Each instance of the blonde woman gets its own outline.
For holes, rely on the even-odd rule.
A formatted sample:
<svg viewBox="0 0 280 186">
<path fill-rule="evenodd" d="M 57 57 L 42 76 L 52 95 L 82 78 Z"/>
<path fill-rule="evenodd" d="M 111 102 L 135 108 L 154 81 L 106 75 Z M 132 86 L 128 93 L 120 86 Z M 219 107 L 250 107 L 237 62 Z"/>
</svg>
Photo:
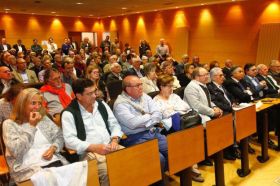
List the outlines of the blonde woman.
<svg viewBox="0 0 280 186">
<path fill-rule="evenodd" d="M 64 145 L 63 135 L 61 129 L 57 127 L 51 119 L 46 116 L 46 112 L 42 105 L 43 97 L 37 89 L 31 88 L 23 90 L 18 96 L 17 98 L 11 114 L 10 119 L 4 121 L 3 126 L 3 136 L 6 147 L 6 158 L 10 171 L 11 177 L 17 182 L 21 182 L 31 178 L 31 176 L 42 168 L 51 167 L 57 167 L 68 163 L 59 153 L 62 149 Z"/>
</svg>

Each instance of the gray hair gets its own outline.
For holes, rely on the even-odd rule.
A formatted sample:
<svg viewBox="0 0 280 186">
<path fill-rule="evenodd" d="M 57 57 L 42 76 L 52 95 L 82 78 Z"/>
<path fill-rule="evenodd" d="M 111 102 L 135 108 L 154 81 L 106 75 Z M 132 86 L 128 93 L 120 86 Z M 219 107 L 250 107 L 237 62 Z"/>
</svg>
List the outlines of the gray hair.
<svg viewBox="0 0 280 186">
<path fill-rule="evenodd" d="M 265 67 L 268 67 L 264 64 L 259 64 L 258 66 L 257 64 L 257 69 L 258 71 Z"/>
<path fill-rule="evenodd" d="M 272 59 L 269 65 L 269 66 L 273 66 L 277 64 L 275 63 L 279 63 L 279 60 L 273 59 L 273 61 Z"/>
<path fill-rule="evenodd" d="M 222 69 L 218 67 L 215 67 L 211 69 L 210 72 L 210 76 L 211 80 L 212 80 L 214 76 L 218 74 L 220 72 L 222 72 Z"/>
<path fill-rule="evenodd" d="M 117 66 L 118 66 L 122 67 L 117 63 L 113 63 L 111 64 L 110 65 L 110 70 L 112 71 L 113 68 Z"/>
</svg>

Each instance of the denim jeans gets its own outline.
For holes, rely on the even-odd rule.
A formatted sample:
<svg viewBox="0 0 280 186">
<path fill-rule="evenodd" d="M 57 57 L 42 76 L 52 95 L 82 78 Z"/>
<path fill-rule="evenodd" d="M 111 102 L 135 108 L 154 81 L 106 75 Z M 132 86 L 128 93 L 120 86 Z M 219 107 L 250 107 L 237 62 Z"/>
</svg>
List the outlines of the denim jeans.
<svg viewBox="0 0 280 186">
<path fill-rule="evenodd" d="M 160 134 L 159 130 L 157 128 L 154 130 L 148 130 L 134 134 L 128 135 L 127 138 L 128 139 L 122 140 L 122 145 L 126 147 L 141 143 L 154 139 L 158 139 L 159 151 L 160 156 L 161 170 L 163 174 L 164 172 L 164 171 L 168 170 L 168 153 L 166 137 L 164 135 Z"/>
</svg>

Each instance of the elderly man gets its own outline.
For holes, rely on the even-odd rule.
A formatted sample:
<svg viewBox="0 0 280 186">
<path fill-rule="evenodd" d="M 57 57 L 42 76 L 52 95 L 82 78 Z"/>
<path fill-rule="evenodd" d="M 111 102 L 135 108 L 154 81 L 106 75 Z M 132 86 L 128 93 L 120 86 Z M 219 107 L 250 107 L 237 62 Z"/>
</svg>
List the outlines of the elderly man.
<svg viewBox="0 0 280 186">
<path fill-rule="evenodd" d="M 209 72 L 205 69 L 201 67 L 197 67 L 193 72 L 193 80 L 189 83 L 185 89 L 184 94 L 184 100 L 189 103 L 190 107 L 197 110 L 199 113 L 205 115 L 209 117 L 208 120 L 213 117 L 218 117 L 222 116 L 223 112 L 220 108 L 215 105 L 211 100 L 211 97 L 208 89 L 206 85 L 209 81 Z"/>
<path fill-rule="evenodd" d="M 157 53 L 160 58 L 163 62 L 170 53 L 168 45 L 165 44 L 165 39 L 161 38 L 160 41 L 159 45 L 157 45 L 156 50 L 156 55 Z"/>
<path fill-rule="evenodd" d="M 60 72 L 56 69 L 54 68 L 50 68 L 45 71 L 44 77 L 44 81 L 45 85 L 42 86 L 40 90 L 42 93 L 45 100 L 45 105 L 49 114 L 53 117 L 57 123 L 60 119 L 60 115 L 61 111 L 69 105 L 71 101 L 74 97 L 71 86 L 68 84 L 62 83 L 61 76 Z"/>
<path fill-rule="evenodd" d="M 279 60 L 271 60 L 270 64 L 269 65 L 269 75 L 270 75 L 276 80 L 279 85 L 280 83 L 280 64 Z"/>
<path fill-rule="evenodd" d="M 6 92 L 10 89 L 11 85 L 13 85 L 19 83 L 16 79 L 14 79 L 12 74 L 9 68 L 5 66 L 0 66 L 0 95 L 4 94 Z"/>
<path fill-rule="evenodd" d="M 7 43 L 6 38 L 2 38 L 1 41 L 0 48 L 0 52 L 9 51 L 11 49 L 11 45 Z"/>
<path fill-rule="evenodd" d="M 231 59 L 227 59 L 225 62 L 225 67 L 223 68 L 223 72 L 225 76 L 226 80 L 227 79 L 231 78 L 231 69 L 233 66 L 232 60 Z"/>
<path fill-rule="evenodd" d="M 76 151 L 79 156 L 79 159 L 82 160 L 86 158 L 87 153 L 92 153 L 94 158 L 97 159 L 98 165 L 99 179 L 102 186 L 106 186 L 109 185 L 108 180 L 105 155 L 119 149 L 119 145 L 118 144 L 120 139 L 123 134 L 120 126 L 109 107 L 105 102 L 96 100 L 96 92 L 97 88 L 91 80 L 87 79 L 79 79 L 73 82 L 73 90 L 76 97 L 66 109 L 62 112 L 62 123 L 64 139 L 67 147 Z"/>
<path fill-rule="evenodd" d="M 267 86 L 267 87 L 264 91 L 265 96 L 274 97 L 279 97 L 280 89 L 280 87 L 277 82 L 272 76 L 268 74 L 268 68 L 267 66 L 263 64 L 260 64 L 257 66 L 258 74 L 256 77 L 260 80 L 258 81 L 265 81 Z"/>
<path fill-rule="evenodd" d="M 237 103 L 246 103 L 250 102 L 254 100 L 253 94 L 250 88 L 244 79 L 244 71 L 241 67 L 237 66 L 231 68 L 231 78 L 227 79 L 224 83 L 225 88 L 232 94 L 234 98 Z"/>
<path fill-rule="evenodd" d="M 111 67 L 111 72 L 108 74 L 106 83 L 109 84 L 109 83 L 115 81 L 124 79 L 123 78 L 122 69 L 120 65 L 121 64 L 116 63 L 112 63 L 110 67 Z"/>
<path fill-rule="evenodd" d="M 17 61 L 17 70 L 12 72 L 16 80 L 17 79 L 19 82 L 24 83 L 37 83 L 39 82 L 37 77 L 34 71 L 27 69 L 27 65 L 25 60 L 22 58 L 18 58 Z"/>
<path fill-rule="evenodd" d="M 114 113 L 120 124 L 123 132 L 127 135 L 127 139 L 123 140 L 123 146 L 129 146 L 147 141 L 153 139 L 158 139 L 159 143 L 160 158 L 162 173 L 167 169 L 167 148 L 166 137 L 160 133 L 160 129 L 156 127 L 162 122 L 164 122 L 168 125 L 171 125 L 171 119 L 166 120 L 162 121 L 163 117 L 159 107 L 147 94 L 143 93 L 142 81 L 136 76 L 131 76 L 131 75 L 124 78 L 123 83 L 123 91 L 121 95 L 119 95 L 114 104 Z"/>
<path fill-rule="evenodd" d="M 141 64 L 141 59 L 137 56 L 138 57 L 133 57 L 132 60 L 132 67 L 128 69 L 125 73 L 126 76 L 130 75 L 134 75 L 139 77 L 140 78 L 144 77 L 145 75 L 144 71 L 142 71 L 144 70 L 140 68 Z"/>
<path fill-rule="evenodd" d="M 117 61 L 118 57 L 116 55 L 112 55 L 111 57 L 110 55 L 109 62 L 109 63 L 104 66 L 103 70 L 104 74 L 106 74 L 110 72 L 111 71 L 110 66 L 111 64 L 116 63 L 117 63 Z"/>
</svg>

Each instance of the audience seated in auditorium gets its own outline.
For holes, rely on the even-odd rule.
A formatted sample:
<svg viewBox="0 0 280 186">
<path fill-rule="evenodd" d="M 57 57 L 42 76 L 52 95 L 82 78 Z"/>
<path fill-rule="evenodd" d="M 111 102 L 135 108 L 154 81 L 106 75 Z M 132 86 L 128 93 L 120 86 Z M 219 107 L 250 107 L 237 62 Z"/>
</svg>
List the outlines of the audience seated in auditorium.
<svg viewBox="0 0 280 186">
<path fill-rule="evenodd" d="M 100 48 L 102 49 L 102 53 L 106 52 L 105 51 L 105 47 L 107 47 L 110 51 L 111 42 L 110 41 L 110 37 L 108 34 L 102 42 L 101 41 Z"/>
<path fill-rule="evenodd" d="M 3 126 L 3 136 L 6 147 L 6 158 L 11 177 L 16 181 L 16 183 L 24 181 L 31 178 L 29 177 L 43 168 L 61 166 L 68 163 L 59 153 L 62 149 L 64 145 L 63 135 L 61 129 L 57 127 L 47 115 L 42 105 L 43 100 L 42 96 L 38 90 L 33 88 L 23 89 L 18 96 L 15 103 L 10 119 L 4 121 Z"/>
<path fill-rule="evenodd" d="M 271 60 L 270 64 L 269 65 L 269 75 L 271 75 L 277 82 L 277 84 L 280 84 L 280 64 L 279 60 Z"/>
<path fill-rule="evenodd" d="M 74 72 L 75 68 L 74 70 L 74 59 L 73 59 L 70 57 L 66 57 L 63 59 L 62 68 L 63 66 L 63 71 L 62 76 L 61 76 L 63 84 L 64 83 L 68 83 L 66 84 L 72 85 L 73 81 L 77 79 L 77 77 Z"/>
<path fill-rule="evenodd" d="M 16 44 L 13 45 L 13 47 L 16 51 L 16 55 L 18 52 L 23 52 L 25 56 L 27 54 L 27 50 L 24 44 L 22 44 L 22 40 L 20 39 L 18 39 Z"/>
<path fill-rule="evenodd" d="M 163 63 L 162 61 L 161 67 L 162 73 L 168 75 L 173 76 L 174 79 L 173 84 L 173 90 L 174 90 L 181 87 L 181 86 L 176 76 L 174 76 L 174 71 L 173 62 L 171 61 L 164 61 Z"/>
<path fill-rule="evenodd" d="M 133 57 L 132 60 L 132 67 L 128 69 L 125 73 L 125 76 L 131 75 L 138 76 L 140 78 L 144 77 L 145 75 L 144 71 L 142 71 L 144 70 L 140 68 L 141 63 L 141 59 L 137 56 L 138 57 Z"/>
<path fill-rule="evenodd" d="M 222 85 L 225 79 L 224 76 L 222 69 L 218 67 L 213 67 L 210 72 L 210 74 L 211 82 L 207 84 L 207 86 L 211 96 L 211 101 L 217 106 L 221 109 L 223 110 L 223 115 L 228 114 L 232 114 L 233 109 L 231 108 L 236 105 L 233 102 L 233 98 L 232 96 Z M 230 146 L 223 150 L 224 154 L 224 158 L 228 160 L 235 160 L 236 158 L 240 158 L 240 154 L 239 154 L 238 150 L 231 145 L 232 146 Z"/>
<path fill-rule="evenodd" d="M 173 88 L 172 90 L 174 78 L 172 76 L 168 75 L 162 75 L 158 77 L 157 84 L 160 90 L 159 94 L 154 97 L 153 99 L 159 106 L 160 110 L 163 114 L 163 118 L 167 119 L 168 118 L 172 118 L 172 123 L 172 125 L 167 125 L 163 122 L 164 127 L 167 132 L 168 133 L 172 133 L 170 132 L 177 131 L 172 127 L 175 125 L 179 125 L 180 121 L 177 119 L 180 114 L 184 114 L 191 110 L 190 106 L 184 101 L 176 94 L 173 93 Z M 203 182 L 204 180 L 201 176 L 201 172 L 197 169 L 197 165 L 192 166 L 192 178 L 194 181 Z M 171 124 L 171 123 L 167 123 L 167 124 Z"/>
<path fill-rule="evenodd" d="M 244 79 L 244 72 L 242 68 L 238 66 L 236 66 L 231 68 L 231 78 L 230 78 L 226 80 L 225 79 L 224 86 L 227 90 L 229 92 L 232 94 L 236 103 L 246 103 L 250 102 L 254 100 L 252 91 Z"/>
<path fill-rule="evenodd" d="M 225 59 L 225 67 L 223 68 L 223 72 L 225 76 L 226 80 L 227 79 L 231 78 L 231 69 L 233 66 L 232 60 L 231 59 L 227 59 L 226 61 Z"/>
<path fill-rule="evenodd" d="M 149 50 L 151 50 L 149 43 L 145 40 L 141 40 L 140 42 L 139 51 L 139 55 L 141 59 L 143 55 L 146 55 L 146 51 Z"/>
<path fill-rule="evenodd" d="M 106 158 L 104 155 L 119 149 L 119 141 L 123 134 L 120 126 L 109 106 L 105 102 L 96 100 L 96 92 L 97 88 L 91 80 L 87 79 L 79 79 L 73 82 L 73 90 L 76 97 L 67 108 L 63 111 L 61 119 L 66 147 L 75 150 L 79 156 L 79 160 L 83 160 L 92 157 L 97 160 L 98 171 L 100 183 L 103 186 L 109 185 L 107 173 Z M 87 153 L 91 153 L 93 155 L 88 155 Z"/>
<path fill-rule="evenodd" d="M 44 68 L 41 62 L 41 59 L 38 57 L 34 57 L 32 60 L 32 62 L 34 66 L 30 68 L 31 71 L 32 69 L 35 73 L 40 82 L 42 82 L 39 76 L 40 70 L 41 72 Z"/>
<path fill-rule="evenodd" d="M 17 70 L 12 72 L 15 78 L 18 81 L 22 83 L 37 83 L 39 82 L 37 77 L 34 71 L 27 69 L 27 64 L 24 58 L 18 58 L 17 61 Z"/>
<path fill-rule="evenodd" d="M 40 71 L 38 75 L 39 79 L 40 82 L 44 82 L 44 78 L 45 72 L 46 70 L 52 68 L 52 64 L 50 60 L 50 59 L 47 58 L 43 60 L 43 70 Z M 35 59 L 37 58 L 33 58 L 36 60 L 41 60 L 39 58 Z"/>
<path fill-rule="evenodd" d="M 133 76 L 129 75 L 124 78 L 123 83 L 123 92 L 118 97 L 114 104 L 114 113 L 120 124 L 123 132 L 127 135 L 127 138 L 122 140 L 122 144 L 125 146 L 130 146 L 147 141 L 153 139 L 158 139 L 159 143 L 160 160 L 162 173 L 163 175 L 165 170 L 166 171 L 168 167 L 167 163 L 167 146 L 166 137 L 160 133 L 158 126 L 162 121 L 163 117 L 159 107 L 147 94 L 143 93 L 143 89 L 141 80 L 137 76 Z M 161 182 L 163 186 L 164 185 L 162 180 Z M 166 123 L 167 126 L 171 124 Z M 171 122 L 171 118 L 170 121 L 165 122 Z"/>
<path fill-rule="evenodd" d="M 33 39 L 33 45 L 31 45 L 31 51 L 36 53 L 36 56 L 43 54 L 42 53 L 43 48 L 42 48 L 40 44 L 38 44 L 38 40 L 37 39 Z"/>
<path fill-rule="evenodd" d="M 187 86 L 192 79 L 192 75 L 194 68 L 195 67 L 191 64 L 186 64 L 184 67 L 184 73 L 180 74 L 177 75 L 177 77 L 181 86 L 183 87 Z"/>
<path fill-rule="evenodd" d="M 206 116 L 205 121 L 209 120 L 212 118 L 216 117 L 220 117 L 223 115 L 223 111 L 218 107 L 211 101 L 211 96 L 208 89 L 206 85 L 209 81 L 209 72 L 205 69 L 201 67 L 198 67 L 194 69 L 192 76 L 193 76 L 193 80 L 189 83 L 185 89 L 184 94 L 184 101 L 186 101 L 190 106 L 192 108 L 196 110 L 201 114 Z"/>
<path fill-rule="evenodd" d="M 193 55 L 192 61 L 192 65 L 193 63 L 194 67 L 199 67 L 203 66 L 200 64 L 200 60 L 199 56 L 195 55 L 194 57 Z"/>
<path fill-rule="evenodd" d="M 50 54 L 53 56 L 54 56 L 55 52 L 58 48 L 56 43 L 54 41 L 52 37 L 49 37 L 47 45 L 47 50 L 49 53 Z"/>
<path fill-rule="evenodd" d="M 252 92 L 255 99 L 263 98 L 265 96 L 264 92 L 266 88 L 267 90 L 267 85 L 265 81 L 264 80 L 260 81 L 258 80 L 257 75 L 258 74 L 257 69 L 255 65 L 251 63 L 247 63 L 246 65 L 245 63 L 244 70 L 246 75 L 245 75 L 244 79 Z"/>
<path fill-rule="evenodd" d="M 122 80 L 124 75 L 122 73 L 122 69 L 120 65 L 121 64 L 115 63 L 114 63 L 110 65 L 110 71 L 106 79 L 106 83 L 108 84 L 117 80 Z"/>
<path fill-rule="evenodd" d="M 256 77 L 260 80 L 258 81 L 265 81 L 267 86 L 268 87 L 264 89 L 264 93 L 266 97 L 279 97 L 280 89 L 280 85 L 278 85 L 276 80 L 270 75 L 268 73 L 268 68 L 267 66 L 263 64 L 260 64 L 257 66 L 258 74 Z"/>
<path fill-rule="evenodd" d="M 68 84 L 62 82 L 60 73 L 57 69 L 53 68 L 50 68 L 45 71 L 44 81 L 45 85 L 43 85 L 40 89 L 44 98 L 44 105 L 47 109 L 48 114 L 50 114 L 53 118 L 55 122 L 61 121 L 60 120 L 60 114 L 63 109 L 66 108 L 71 101 L 74 97 L 71 86 Z"/>
<path fill-rule="evenodd" d="M 94 65 L 91 65 L 87 67 L 86 72 L 86 78 L 90 79 L 94 83 L 98 90 L 96 93 L 96 95 L 98 99 L 102 99 L 106 101 L 109 99 L 107 88 L 105 83 L 101 77 L 100 72 L 100 68 L 98 66 Z"/>
<path fill-rule="evenodd" d="M 8 67 L 4 66 L 0 66 L 0 95 L 4 94 L 5 93 L 9 90 L 12 85 L 19 83 L 19 81 L 14 78 L 12 74 L 12 73 Z"/>
<path fill-rule="evenodd" d="M 13 106 L 15 102 L 17 96 L 24 88 L 24 84 L 18 83 L 19 84 L 12 85 L 10 89 L 4 94 L 3 94 L 1 99 L 0 100 L 0 123 L 1 125 L 3 121 L 9 118 L 12 111 Z"/>
<path fill-rule="evenodd" d="M 152 63 L 146 63 L 148 64 L 144 65 L 144 69 L 145 77 L 140 78 L 143 84 L 143 92 L 147 94 L 152 92 L 159 91 L 159 88 L 157 86 L 157 81 L 156 66 Z"/>
<path fill-rule="evenodd" d="M 182 57 L 182 61 L 178 63 L 175 67 L 175 75 L 178 76 L 180 74 L 184 74 L 185 65 L 187 65 L 189 61 L 189 56 L 186 54 L 185 53 Z"/>
<path fill-rule="evenodd" d="M 156 53 L 159 57 L 161 61 L 165 61 L 167 56 L 170 54 L 169 48 L 168 45 L 166 45 L 165 39 L 161 38 L 159 42 L 159 45 L 156 46 Z"/>
<path fill-rule="evenodd" d="M 7 43 L 6 38 L 3 37 L 1 40 L 0 47 L 0 52 L 9 51 L 11 49 L 11 45 Z"/>
</svg>

